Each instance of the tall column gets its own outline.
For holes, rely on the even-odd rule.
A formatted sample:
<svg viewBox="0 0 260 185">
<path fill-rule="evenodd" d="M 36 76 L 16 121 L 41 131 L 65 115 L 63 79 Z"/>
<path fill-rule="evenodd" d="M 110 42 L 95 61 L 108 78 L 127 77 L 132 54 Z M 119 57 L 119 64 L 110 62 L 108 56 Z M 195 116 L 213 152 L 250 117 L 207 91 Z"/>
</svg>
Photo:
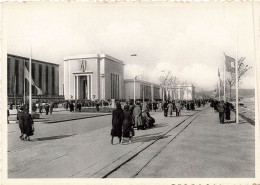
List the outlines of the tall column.
<svg viewBox="0 0 260 185">
<path fill-rule="evenodd" d="M 10 61 L 10 71 L 7 72 L 10 73 L 10 81 L 8 82 L 9 84 L 10 91 L 10 95 L 13 95 L 14 85 L 15 71 L 14 72 L 15 68 L 15 62 L 13 58 L 11 56 L 9 63 Z"/>
<path fill-rule="evenodd" d="M 39 83 L 39 64 L 37 63 L 35 63 L 35 70 L 34 74 L 35 72 L 35 77 L 34 81 L 37 86 L 39 87 L 40 86 Z M 36 94 L 38 94 L 38 92 L 36 89 Z"/>
<path fill-rule="evenodd" d="M 97 77 L 96 82 L 96 92 L 97 90 L 96 95 L 96 99 L 100 99 L 100 59 L 98 56 L 97 61 L 97 74 L 96 79 Z"/>
<path fill-rule="evenodd" d="M 76 83 L 77 81 L 76 88 L 76 93 L 77 91 L 76 99 L 79 99 L 79 76 L 77 74 L 76 79 Z"/>
<path fill-rule="evenodd" d="M 55 83 L 54 81 L 55 85 L 55 95 L 59 95 L 59 66 L 54 68 L 55 72 Z"/>
<path fill-rule="evenodd" d="M 23 77 L 23 69 L 24 71 L 23 64 L 23 60 L 21 59 L 19 59 L 19 73 L 18 80 L 15 82 L 19 84 L 18 87 L 19 85 L 19 92 L 17 92 L 17 95 L 22 96 L 24 92 L 23 89 L 24 86 L 22 81 Z"/>
<path fill-rule="evenodd" d="M 48 69 L 48 94 L 51 95 L 52 95 L 52 84 L 53 80 L 52 75 L 52 66 L 49 66 Z"/>
<path fill-rule="evenodd" d="M 154 98 L 154 91 L 153 84 L 151 84 L 151 99 L 153 102 Z"/>
</svg>

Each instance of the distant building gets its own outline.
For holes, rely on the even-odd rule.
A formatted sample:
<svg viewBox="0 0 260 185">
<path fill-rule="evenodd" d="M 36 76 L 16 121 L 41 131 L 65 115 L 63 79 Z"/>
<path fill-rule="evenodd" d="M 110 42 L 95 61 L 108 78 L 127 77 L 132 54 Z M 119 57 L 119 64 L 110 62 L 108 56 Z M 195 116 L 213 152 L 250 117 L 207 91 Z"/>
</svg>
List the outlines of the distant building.
<svg viewBox="0 0 260 185">
<path fill-rule="evenodd" d="M 105 54 L 87 54 L 89 55 L 70 56 L 64 58 L 64 95 L 66 100 L 73 99 L 84 99 L 88 100 L 103 99 L 122 99 L 125 97 L 124 86 L 124 65 L 123 61 L 117 59 Z"/>
<path fill-rule="evenodd" d="M 43 99 L 62 98 L 59 95 L 59 65 L 57 64 L 42 61 L 34 59 L 32 59 L 32 79 L 36 85 L 32 87 L 32 93 L 33 99 Z M 19 102 L 23 101 L 25 97 L 28 98 L 29 92 L 29 83 L 26 77 L 26 71 L 29 72 L 29 58 L 19 56 L 10 54 L 7 54 L 7 87 L 8 99 L 9 103 L 14 101 L 15 99 Z"/>
<path fill-rule="evenodd" d="M 143 96 L 145 100 L 160 100 L 162 95 L 162 90 L 160 86 L 160 85 L 149 82 L 136 79 L 135 82 L 135 99 L 143 99 Z M 130 99 L 134 99 L 134 79 L 126 79 L 124 89 L 125 87 L 125 99 L 130 100 Z"/>
<path fill-rule="evenodd" d="M 161 94 L 163 95 L 162 99 L 171 100 L 192 100 L 196 98 L 195 95 L 195 87 L 192 85 L 177 85 L 175 86 L 162 86 L 164 90 L 164 93 Z"/>
</svg>

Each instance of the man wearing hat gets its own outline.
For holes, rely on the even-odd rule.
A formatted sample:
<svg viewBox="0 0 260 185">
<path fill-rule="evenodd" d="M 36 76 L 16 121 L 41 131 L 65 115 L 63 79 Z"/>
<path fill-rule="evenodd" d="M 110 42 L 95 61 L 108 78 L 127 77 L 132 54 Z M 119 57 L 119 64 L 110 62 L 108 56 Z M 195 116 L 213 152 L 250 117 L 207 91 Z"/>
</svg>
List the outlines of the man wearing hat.
<svg viewBox="0 0 260 185">
<path fill-rule="evenodd" d="M 222 124 L 224 124 L 224 119 L 225 105 L 223 100 L 221 100 L 218 104 L 219 118 L 219 122 Z"/>
</svg>

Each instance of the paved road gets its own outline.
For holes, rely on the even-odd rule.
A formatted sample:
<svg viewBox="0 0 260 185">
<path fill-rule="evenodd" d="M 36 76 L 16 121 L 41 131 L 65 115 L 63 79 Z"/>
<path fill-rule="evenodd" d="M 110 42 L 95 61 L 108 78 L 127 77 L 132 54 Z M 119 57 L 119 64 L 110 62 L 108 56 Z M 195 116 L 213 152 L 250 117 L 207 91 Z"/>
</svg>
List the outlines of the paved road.
<svg viewBox="0 0 260 185">
<path fill-rule="evenodd" d="M 179 178 L 250 178 L 255 176 L 255 157 L 254 126 L 247 124 L 218 124 L 218 118 L 217 114 L 212 114 L 213 110 L 209 109 L 198 117 L 189 127 L 164 149 L 152 162 L 148 164 L 146 168 L 138 174 L 138 178 L 152 177 L 156 178 L 160 177 Z"/>
<path fill-rule="evenodd" d="M 140 131 L 136 131 L 136 135 L 132 144 L 127 144 L 121 145 L 117 144 L 115 138 L 115 145 L 110 145 L 111 116 L 100 117 L 62 123 L 46 124 L 36 124 L 37 132 L 32 142 L 24 142 L 19 140 L 18 125 L 12 124 L 9 125 L 8 148 L 8 174 L 10 178 L 18 178 L 71 177 L 75 178 L 100 177 L 137 154 L 139 151 L 143 151 L 129 162 L 136 168 L 138 163 L 137 158 L 145 154 L 141 159 L 152 157 L 152 154 L 157 154 L 160 148 L 173 138 L 172 142 L 163 149 L 136 177 L 254 177 L 254 127 L 246 123 L 239 125 L 234 124 L 226 125 L 217 124 L 217 114 L 212 109 L 208 109 L 207 111 L 197 118 L 182 132 L 178 136 L 177 131 L 182 129 L 178 124 L 199 111 L 183 111 L 182 117 L 163 117 L 161 113 L 152 113 L 156 120 L 156 128 Z M 111 177 L 126 177 L 130 174 L 126 172 L 122 175 L 118 175 L 112 174 Z M 172 133 L 165 134 L 169 129 L 177 127 Z M 132 167 L 126 170 L 133 171 Z"/>
</svg>

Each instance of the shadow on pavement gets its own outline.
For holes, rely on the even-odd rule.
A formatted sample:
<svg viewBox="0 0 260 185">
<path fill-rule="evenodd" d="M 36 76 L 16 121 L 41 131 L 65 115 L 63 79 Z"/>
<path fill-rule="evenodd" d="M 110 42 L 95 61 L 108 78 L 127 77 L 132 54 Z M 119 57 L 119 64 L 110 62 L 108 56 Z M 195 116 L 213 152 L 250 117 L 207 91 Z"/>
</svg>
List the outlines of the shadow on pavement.
<svg viewBox="0 0 260 185">
<path fill-rule="evenodd" d="M 163 127 L 168 126 L 170 124 L 168 123 L 161 123 L 157 124 L 154 124 L 154 127 L 148 128 L 149 130 L 152 129 Z"/>
<path fill-rule="evenodd" d="M 147 142 L 158 139 L 158 138 L 162 136 L 163 135 L 159 135 L 161 134 L 159 133 L 155 134 L 150 134 L 139 136 L 133 137 L 133 143 L 140 142 Z M 164 136 L 160 139 L 168 138 L 170 136 Z"/>
<path fill-rule="evenodd" d="M 31 141 L 40 141 L 53 140 L 60 139 L 72 136 L 75 134 L 72 135 L 67 135 L 53 136 L 48 137 L 36 138 Z"/>
</svg>

